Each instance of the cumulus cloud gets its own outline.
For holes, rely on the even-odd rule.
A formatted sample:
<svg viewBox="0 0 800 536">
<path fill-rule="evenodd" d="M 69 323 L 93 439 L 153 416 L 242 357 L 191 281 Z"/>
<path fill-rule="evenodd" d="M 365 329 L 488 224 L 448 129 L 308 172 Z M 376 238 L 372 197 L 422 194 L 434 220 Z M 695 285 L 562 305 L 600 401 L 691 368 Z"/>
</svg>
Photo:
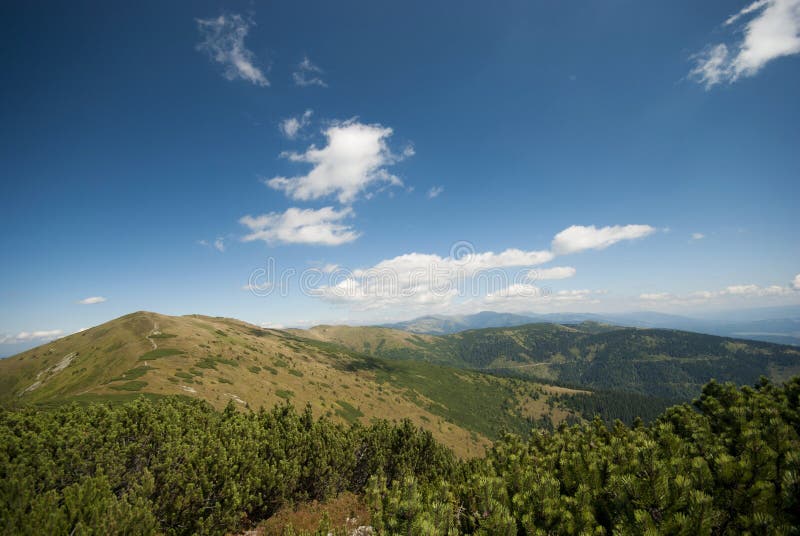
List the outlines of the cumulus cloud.
<svg viewBox="0 0 800 536">
<path fill-rule="evenodd" d="M 476 300 L 469 304 L 470 310 L 477 311 L 489 309 L 497 311 L 524 313 L 540 309 L 544 306 L 550 309 L 559 309 L 577 304 L 594 304 L 599 303 L 597 296 L 606 293 L 602 290 L 578 289 L 560 290 L 552 293 L 549 289 L 528 284 L 518 283 L 488 294 L 482 299 Z"/>
<path fill-rule="evenodd" d="M 359 194 L 375 184 L 402 185 L 402 181 L 388 171 L 387 167 L 413 154 L 413 150 L 407 148 L 401 155 L 395 155 L 388 146 L 387 140 L 393 133 L 393 129 L 376 124 L 364 124 L 354 120 L 332 124 L 325 132 L 327 143 L 322 149 L 312 145 L 303 153 L 288 152 L 281 155 L 293 162 L 312 164 L 312 168 L 307 174 L 289 178 L 280 176 L 267 180 L 266 184 L 272 188 L 283 191 L 294 200 L 312 200 L 335 194 L 339 202 L 345 204 L 353 202 Z"/>
<path fill-rule="evenodd" d="M 302 115 L 285 119 L 280 123 L 279 128 L 286 138 L 290 139 L 294 139 L 299 135 L 303 128 L 304 128 L 310 124 L 311 117 L 313 114 L 313 110 L 307 109 Z"/>
<path fill-rule="evenodd" d="M 88 297 L 81 300 L 77 303 L 88 305 L 101 303 L 107 301 L 107 298 L 102 296 L 91 296 L 93 297 Z"/>
<path fill-rule="evenodd" d="M 791 286 L 772 285 L 764 286 L 753 284 L 737 284 L 714 290 L 699 290 L 683 295 L 677 295 L 664 292 L 640 294 L 639 299 L 643 301 L 668 303 L 678 305 L 692 304 L 729 299 L 741 299 L 783 297 L 796 295 L 799 288 Z M 800 278 L 800 273 L 795 281 Z"/>
<path fill-rule="evenodd" d="M 564 279 L 572 277 L 576 274 L 576 268 L 565 266 L 563 267 L 554 267 L 531 270 L 528 274 L 528 279 L 535 281 L 540 280 L 555 280 Z"/>
<path fill-rule="evenodd" d="M 743 77 L 753 76 L 772 60 L 800 53 L 800 0 L 757 0 L 730 17 L 725 21 L 724 26 L 732 29 L 736 39 L 728 43 L 720 43 L 708 46 L 704 51 L 694 56 L 695 65 L 689 76 L 709 89 L 718 84 L 731 83 Z"/>
<path fill-rule="evenodd" d="M 427 195 L 428 198 L 431 199 L 438 197 L 444 190 L 445 189 L 441 186 L 435 186 L 428 190 Z"/>
<path fill-rule="evenodd" d="M 229 80 L 241 79 L 259 86 L 269 86 L 269 82 L 261 69 L 255 65 L 255 55 L 245 46 L 244 41 L 253 23 L 238 15 L 222 15 L 213 19 L 197 19 L 198 28 L 203 40 L 197 45 L 198 49 L 208 54 L 211 60 L 223 66 L 223 75 Z"/>
<path fill-rule="evenodd" d="M 246 242 L 260 240 L 273 244 L 277 243 L 325 245 L 333 246 L 351 242 L 357 239 L 359 235 L 352 227 L 342 221 L 354 215 L 351 208 L 345 208 L 337 210 L 329 206 L 317 210 L 311 209 L 289 208 L 283 213 L 272 213 L 256 216 L 246 215 L 238 221 L 252 232 L 241 239 Z"/>
<path fill-rule="evenodd" d="M 447 307 L 461 292 L 470 294 L 489 288 L 502 288 L 508 285 L 508 277 L 502 270 L 507 268 L 533 266 L 549 261 L 554 257 L 550 251 L 525 251 L 517 249 L 508 249 L 501 252 L 471 252 L 460 256 L 453 253 L 445 258 L 435 254 L 411 253 L 384 260 L 373 266 L 348 272 L 340 270 L 341 280 L 312 289 L 311 294 L 331 302 L 348 304 L 361 309 L 381 308 L 401 305 L 408 306 Z"/>
<path fill-rule="evenodd" d="M 691 239 L 695 241 L 704 239 L 705 237 L 706 236 L 702 233 L 696 232 L 691 234 Z"/>
<path fill-rule="evenodd" d="M 297 66 L 292 75 L 295 85 L 303 87 L 315 85 L 322 87 L 327 87 L 327 84 L 322 80 L 320 76 L 324 72 L 306 56 Z"/>
<path fill-rule="evenodd" d="M 609 226 L 598 228 L 594 226 L 582 226 L 574 225 L 556 234 L 552 242 L 553 252 L 559 255 L 574 253 L 590 249 L 604 249 L 620 241 L 640 238 L 654 233 L 656 229 L 648 225 L 641 225 Z"/>
<path fill-rule="evenodd" d="M 668 300 L 673 298 L 672 294 L 666 293 L 644 293 L 639 296 L 639 299 L 646 301 L 663 301 Z"/>
<path fill-rule="evenodd" d="M 0 344 L 12 344 L 35 341 L 42 341 L 51 340 L 59 337 L 64 334 L 63 330 L 58 329 L 56 330 L 47 330 L 25 331 L 20 332 L 16 335 L 8 335 L 0 336 Z"/>
<path fill-rule="evenodd" d="M 362 310 L 381 308 L 428 309 L 447 309 L 453 311 L 469 302 L 469 307 L 494 307 L 504 300 L 518 304 L 526 303 L 521 298 L 535 299 L 535 304 L 565 304 L 578 301 L 596 303 L 596 296 L 603 291 L 575 290 L 560 290 L 555 292 L 535 286 L 534 281 L 566 279 L 575 275 L 576 269 L 567 265 L 540 269 L 532 268 L 552 261 L 558 253 L 570 253 L 587 249 L 603 249 L 618 241 L 646 236 L 656 230 L 643 224 L 602 228 L 573 226 L 559 233 L 553 240 L 553 250 L 524 250 L 512 248 L 499 252 L 476 252 L 469 242 L 458 242 L 453 245 L 448 256 L 414 252 L 387 259 L 367 268 L 353 270 L 337 269 L 326 284 L 309 289 L 310 294 L 330 302 L 347 305 Z"/>
<path fill-rule="evenodd" d="M 792 282 L 792 287 L 796 290 L 800 290 L 800 273 L 794 277 L 794 278 Z"/>
<path fill-rule="evenodd" d="M 530 284 L 518 283 L 488 294 L 484 301 L 488 303 L 510 299 L 529 299 L 533 298 L 540 301 L 555 302 L 575 302 L 584 301 L 592 295 L 602 293 L 602 291 L 595 291 L 587 289 L 582 289 L 562 290 L 555 292 L 551 292 L 546 289 Z"/>
</svg>

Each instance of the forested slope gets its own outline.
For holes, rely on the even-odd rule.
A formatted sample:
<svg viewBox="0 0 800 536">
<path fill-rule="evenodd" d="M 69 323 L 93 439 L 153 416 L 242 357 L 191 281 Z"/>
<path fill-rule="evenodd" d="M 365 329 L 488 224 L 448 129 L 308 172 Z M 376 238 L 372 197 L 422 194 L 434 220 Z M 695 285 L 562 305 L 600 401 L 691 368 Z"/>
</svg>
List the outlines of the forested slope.
<svg viewBox="0 0 800 536">
<path fill-rule="evenodd" d="M 698 395 L 702 386 L 711 379 L 734 382 L 741 385 L 754 383 L 762 374 L 778 382 L 800 372 L 800 349 L 795 347 L 666 329 L 625 328 L 592 322 L 570 325 L 536 323 L 513 327 L 470 330 L 443 336 L 420 335 L 372 327 L 338 327 L 334 330 L 311 329 L 308 333 L 312 336 L 372 355 L 393 359 L 415 359 L 506 375 L 531 378 L 586 389 L 635 393 L 675 400 L 687 400 Z"/>
</svg>

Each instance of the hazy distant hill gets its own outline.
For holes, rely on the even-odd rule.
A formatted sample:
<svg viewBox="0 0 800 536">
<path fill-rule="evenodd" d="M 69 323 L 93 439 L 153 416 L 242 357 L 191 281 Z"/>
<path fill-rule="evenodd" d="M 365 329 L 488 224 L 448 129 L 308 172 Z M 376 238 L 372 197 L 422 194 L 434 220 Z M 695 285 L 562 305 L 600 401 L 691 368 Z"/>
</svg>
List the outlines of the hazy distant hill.
<svg viewBox="0 0 800 536">
<path fill-rule="evenodd" d="M 674 329 L 790 345 L 800 345 L 800 307 L 788 307 L 748 309 L 718 313 L 699 318 L 648 311 L 625 313 L 560 313 L 520 315 L 487 311 L 471 315 L 449 316 L 441 315 L 427 316 L 382 326 L 422 334 L 450 334 L 471 329 L 499 327 L 510 327 L 539 322 L 562 324 L 574 324 L 589 321 L 629 327 Z"/>
<path fill-rule="evenodd" d="M 380 326 L 389 328 L 424 334 L 448 334 L 471 329 L 514 326 L 535 322 L 535 317 L 531 316 L 485 311 L 476 314 L 455 316 L 434 315 L 424 316 L 412 320 Z"/>
</svg>

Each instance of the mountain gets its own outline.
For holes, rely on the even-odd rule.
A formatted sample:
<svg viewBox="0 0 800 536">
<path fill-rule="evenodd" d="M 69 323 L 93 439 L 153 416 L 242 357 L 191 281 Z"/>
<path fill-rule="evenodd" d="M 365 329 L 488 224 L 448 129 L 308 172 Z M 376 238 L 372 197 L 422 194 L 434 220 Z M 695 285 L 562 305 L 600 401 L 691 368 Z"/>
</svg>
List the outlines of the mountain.
<svg viewBox="0 0 800 536">
<path fill-rule="evenodd" d="M 628 327 L 673 329 L 768 342 L 800 346 L 800 306 L 746 309 L 714 313 L 698 318 L 650 311 L 641 311 L 625 313 L 569 313 L 529 314 L 523 315 L 491 312 L 487 311 L 471 315 L 453 316 L 427 316 L 382 326 L 422 334 L 450 334 L 471 329 L 498 327 L 511 327 L 538 322 L 561 324 L 576 324 L 587 321 Z"/>
<path fill-rule="evenodd" d="M 382 325 L 382 327 L 407 331 L 415 333 L 430 334 L 448 334 L 471 329 L 513 326 L 527 324 L 535 321 L 535 317 L 531 316 L 485 311 L 476 314 L 455 316 L 433 315 L 425 316 L 403 322 Z"/>
<path fill-rule="evenodd" d="M 504 430 L 525 431 L 535 422 L 558 423 L 565 419 L 580 420 L 580 415 L 560 401 L 566 395 L 581 395 L 580 391 L 435 365 L 424 360 L 393 360 L 378 358 L 298 332 L 264 329 L 237 320 L 196 315 L 175 317 L 139 311 L 10 357 L 0 360 L 0 403 L 7 405 L 58 405 L 67 402 L 122 402 L 142 395 L 152 398 L 175 395 L 201 399 L 221 409 L 231 402 L 240 407 L 269 407 L 289 400 L 300 408 L 309 403 L 316 414 L 328 416 L 340 422 L 360 422 L 366 424 L 377 418 L 407 418 L 432 432 L 435 437 L 461 455 L 476 455 Z M 386 344 L 386 348 L 411 344 L 411 334 L 397 331 L 397 343 Z M 371 339 L 389 340 L 391 334 L 384 333 Z M 424 346 L 432 340 L 419 336 Z"/>
<path fill-rule="evenodd" d="M 800 371 L 800 352 L 797 348 L 673 330 L 628 328 L 595 322 L 572 324 L 536 323 L 519 326 L 468 330 L 446 335 L 428 335 L 381 327 L 318 326 L 308 330 L 268 330 L 233 319 L 193 315 L 176 317 L 140 311 L 63 338 L 0 361 L 0 403 L 7 405 L 57 405 L 65 402 L 124 401 L 142 395 L 152 398 L 174 395 L 203 399 L 219 409 L 231 403 L 243 407 L 268 407 L 287 401 L 342 422 L 369 422 L 380 417 L 409 418 L 462 455 L 475 455 L 506 429 L 523 433 L 534 423 L 549 426 L 566 420 L 577 421 L 599 412 L 606 419 L 654 416 L 668 404 L 697 397 L 701 385 L 712 379 L 752 385 L 762 374 L 778 382 Z"/>
<path fill-rule="evenodd" d="M 800 349 L 790 346 L 667 329 L 629 328 L 594 322 L 583 322 L 578 324 L 535 323 L 512 327 L 469 330 L 443 336 L 392 334 L 390 344 L 386 328 L 341 327 L 329 332 L 315 328 L 310 331 L 312 336 L 383 358 L 409 357 L 435 363 L 551 382 L 588 389 L 621 391 L 674 399 L 687 400 L 699 394 L 701 386 L 711 379 L 734 382 L 740 385 L 754 383 L 762 375 L 779 382 L 800 372 Z"/>
</svg>

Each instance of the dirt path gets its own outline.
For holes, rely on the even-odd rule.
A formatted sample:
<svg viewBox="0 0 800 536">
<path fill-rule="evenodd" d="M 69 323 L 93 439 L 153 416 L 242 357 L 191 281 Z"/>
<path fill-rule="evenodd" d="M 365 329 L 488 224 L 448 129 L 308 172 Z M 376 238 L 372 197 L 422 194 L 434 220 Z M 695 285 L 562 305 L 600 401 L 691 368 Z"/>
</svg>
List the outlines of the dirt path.
<svg viewBox="0 0 800 536">
<path fill-rule="evenodd" d="M 158 323 L 154 321 L 153 329 L 152 329 L 146 337 L 147 340 L 152 344 L 153 350 L 156 350 L 158 347 L 157 343 L 151 338 L 155 335 L 159 335 L 160 333 Z"/>
</svg>

